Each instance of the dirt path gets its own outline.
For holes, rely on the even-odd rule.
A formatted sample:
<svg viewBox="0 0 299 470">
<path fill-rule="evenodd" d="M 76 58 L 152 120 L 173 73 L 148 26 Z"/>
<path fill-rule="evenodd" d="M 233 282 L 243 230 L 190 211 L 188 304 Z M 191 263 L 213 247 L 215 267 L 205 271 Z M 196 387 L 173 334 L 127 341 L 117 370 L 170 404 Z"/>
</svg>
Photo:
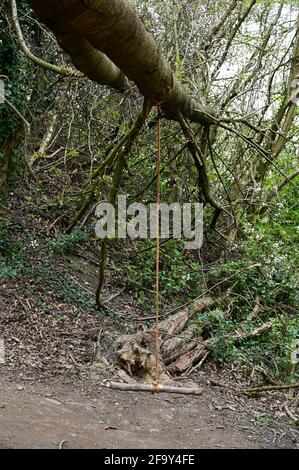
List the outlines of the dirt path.
<svg viewBox="0 0 299 470">
<path fill-rule="evenodd" d="M 4 382 L 0 382 L 0 448 L 58 448 L 60 443 L 65 440 L 63 447 L 68 448 L 274 448 L 297 447 L 296 438 L 285 430 L 262 426 L 251 420 L 250 415 L 237 409 L 237 405 L 229 403 L 226 398 L 216 391 L 206 391 L 202 398 L 179 397 L 164 395 L 154 396 L 139 394 L 125 394 L 104 389 L 87 393 L 70 387 L 62 387 L 58 384 L 42 385 L 38 384 L 27 386 Z"/>
<path fill-rule="evenodd" d="M 0 448 L 57 448 L 63 440 L 65 448 L 226 448 L 298 448 L 299 434 L 286 415 L 283 405 L 290 397 L 285 393 L 264 394 L 257 397 L 238 396 L 226 390 L 211 386 L 211 378 L 224 382 L 239 381 L 240 377 L 208 365 L 204 369 L 193 374 L 192 379 L 196 384 L 204 389 L 203 395 L 197 398 L 162 394 L 156 395 L 125 393 L 108 390 L 99 386 L 103 379 L 114 377 L 115 370 L 109 366 L 102 367 L 94 362 L 97 341 L 101 332 L 101 346 L 110 361 L 109 350 L 119 334 L 140 331 L 139 315 L 143 313 L 136 309 L 135 300 L 127 294 L 116 299 L 113 305 L 116 313 L 101 312 L 89 306 L 85 298 L 67 302 L 59 300 L 54 295 L 60 285 L 67 290 L 69 286 L 63 283 L 67 275 L 63 270 L 63 277 L 58 277 L 58 271 L 44 277 L 45 286 L 22 278 L 22 292 L 16 291 L 15 282 L 7 280 L 0 287 L 0 336 L 5 342 L 5 364 L 0 364 Z M 113 353 L 109 364 L 114 364 Z M 82 278 L 80 284 L 87 284 Z M 106 296 L 113 293 L 113 288 Z"/>
</svg>

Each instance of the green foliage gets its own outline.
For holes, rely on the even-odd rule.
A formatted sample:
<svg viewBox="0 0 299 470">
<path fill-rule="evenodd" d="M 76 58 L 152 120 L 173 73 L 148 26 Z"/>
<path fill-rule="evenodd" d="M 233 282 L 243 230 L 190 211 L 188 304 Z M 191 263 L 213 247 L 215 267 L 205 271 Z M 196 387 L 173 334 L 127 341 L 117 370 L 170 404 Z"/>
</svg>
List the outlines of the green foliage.
<svg viewBox="0 0 299 470">
<path fill-rule="evenodd" d="M 174 302 L 182 296 L 198 292 L 202 278 L 202 273 L 200 264 L 188 258 L 188 254 L 184 249 L 182 240 L 170 240 L 161 245 L 160 260 L 160 288 L 161 300 Z M 143 241 L 138 244 L 138 248 L 137 257 L 135 250 L 128 250 L 125 254 L 125 258 L 122 262 L 120 267 L 114 267 L 115 272 L 125 273 L 126 280 L 129 286 L 133 288 L 138 294 L 139 305 L 147 309 L 153 300 L 153 294 L 155 287 L 155 249 L 148 249 L 154 246 L 147 241 Z"/>
<path fill-rule="evenodd" d="M 50 249 L 50 253 L 59 256 L 68 255 L 73 253 L 81 247 L 82 243 L 86 242 L 90 240 L 90 234 L 88 231 L 84 231 L 79 229 L 75 229 L 69 234 L 60 234 L 55 238 L 46 240 L 46 247 Z"/>
<path fill-rule="evenodd" d="M 11 242 L 10 233 L 5 220 L 0 218 L 0 255 L 4 255 L 8 250 Z"/>
<path fill-rule="evenodd" d="M 283 380 L 294 380 L 299 377 L 298 365 L 292 364 L 291 358 L 294 342 L 299 338 L 298 295 L 298 253 L 296 248 L 298 239 L 294 192 L 290 189 L 288 195 L 288 204 L 280 203 L 273 212 L 266 217 L 258 217 L 244 224 L 244 238 L 238 249 L 238 260 L 225 260 L 216 268 L 210 272 L 209 281 L 215 283 L 220 279 L 224 279 L 234 275 L 226 287 L 230 287 L 230 293 L 222 299 L 219 306 L 221 314 L 218 320 L 213 322 L 212 337 L 216 342 L 213 349 L 213 357 L 219 364 L 233 363 L 237 364 L 249 372 L 257 363 L 267 369 L 275 378 Z M 238 331 L 242 333 L 250 332 L 267 322 L 271 322 L 272 328 L 259 336 L 238 342 L 233 341 L 232 336 Z M 256 300 L 256 296 L 259 296 L 261 307 L 257 314 L 251 316 Z M 199 326 L 203 325 L 212 312 L 198 319 Z"/>
<path fill-rule="evenodd" d="M 213 348 L 213 357 L 215 361 L 222 365 L 228 363 L 233 363 L 242 367 L 249 374 L 255 365 L 259 365 L 269 371 L 274 378 L 282 380 L 286 380 L 296 381 L 299 376 L 299 368 L 292 363 L 292 353 L 294 349 L 294 340 L 299 337 L 299 327 L 298 320 L 295 315 L 285 314 L 277 314 L 276 318 L 271 318 L 272 328 L 268 331 L 254 338 L 236 342 L 232 340 L 232 335 L 241 330 L 244 333 L 252 331 L 260 325 L 263 321 L 270 320 L 263 314 L 263 318 L 246 319 L 241 323 L 235 319 L 226 319 L 222 322 L 219 322 L 213 331 L 214 338 L 218 338 Z"/>
<path fill-rule="evenodd" d="M 45 292 L 48 295 L 54 296 L 58 300 L 70 304 L 74 304 L 82 311 L 90 308 L 94 308 L 94 300 L 92 295 L 82 289 L 78 288 L 78 284 L 73 281 L 72 278 L 60 269 L 54 266 L 49 260 L 45 260 L 38 268 L 29 268 L 26 272 L 26 277 L 30 278 L 34 283 L 36 285 L 42 285 Z M 45 310 L 44 302 L 42 302 L 43 310 Z"/>
<path fill-rule="evenodd" d="M 31 289 L 34 302 L 38 299 L 40 294 L 39 289 L 46 293 L 65 303 L 74 304 L 82 311 L 95 307 L 93 296 L 84 290 L 79 288 L 77 283 L 62 269 L 55 266 L 53 262 L 52 256 L 59 254 L 60 256 L 73 251 L 85 240 L 87 236 L 84 232 L 77 231 L 71 236 L 61 236 L 56 239 L 38 243 L 34 241 L 28 242 L 22 240 L 13 243 L 11 234 L 6 233 L 5 256 L 0 257 L 0 279 L 7 280 L 14 279 L 16 289 L 20 292 L 26 292 L 26 296 Z M 39 304 L 46 313 L 46 305 L 46 301 L 42 300 Z M 31 252 L 35 249 L 35 253 Z M 30 285 L 28 288 L 28 281 Z"/>
<path fill-rule="evenodd" d="M 26 103 L 29 90 L 28 74 L 32 66 L 20 51 L 18 45 L 14 42 L 10 33 L 7 19 L 4 15 L 0 17 L 0 66 L 1 74 L 4 78 L 5 82 L 5 96 L 18 110 L 22 111 Z M 8 108 L 4 104 L 0 104 L 0 141 L 16 134 L 21 126 L 19 118 Z M 24 16 L 21 21 L 22 26 L 29 32 L 32 28 L 32 24 Z M 30 7 L 24 2 L 18 2 L 18 7 L 20 11 L 28 11 Z"/>
<path fill-rule="evenodd" d="M 17 271 L 12 266 L 8 265 L 5 263 L 0 258 L 0 279 L 4 279 L 15 278 L 17 275 Z"/>
<path fill-rule="evenodd" d="M 26 248 L 22 242 L 15 242 L 11 233 L 9 230 L 9 228 L 4 225 L 3 230 L 0 226 L 0 234 L 3 238 L 0 239 L 0 247 L 2 247 L 2 252 L 0 248 L 0 278 L 4 279 L 13 278 L 17 277 L 25 268 L 27 260 Z"/>
<path fill-rule="evenodd" d="M 259 411 L 258 410 L 255 414 L 254 418 L 257 424 L 261 425 L 262 426 L 270 426 L 274 424 L 275 422 L 271 419 L 266 416 L 265 413 L 263 413 Z"/>
</svg>

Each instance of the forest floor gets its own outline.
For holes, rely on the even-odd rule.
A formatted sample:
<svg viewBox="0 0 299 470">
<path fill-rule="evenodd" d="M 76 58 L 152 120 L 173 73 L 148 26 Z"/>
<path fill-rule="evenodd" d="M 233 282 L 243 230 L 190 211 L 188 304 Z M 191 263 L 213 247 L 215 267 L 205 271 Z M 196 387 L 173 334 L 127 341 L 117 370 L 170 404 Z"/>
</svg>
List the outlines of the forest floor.
<svg viewBox="0 0 299 470">
<path fill-rule="evenodd" d="M 113 391 L 102 386 L 104 380 L 113 376 L 108 365 L 106 370 L 94 363 L 95 351 L 99 333 L 106 354 L 116 338 L 120 333 L 140 331 L 142 313 L 136 306 L 136 299 L 127 291 L 113 301 L 108 309 L 96 311 L 86 304 L 85 293 L 92 292 L 96 278 L 95 269 L 85 260 L 74 257 L 67 261 L 58 263 L 51 275 L 53 266 L 45 273 L 38 264 L 43 261 L 31 253 L 35 274 L 25 275 L 0 282 L 0 336 L 5 342 L 5 364 L 0 364 L 0 448 L 117 448 L 299 448 L 299 432 L 285 413 L 284 405 L 289 393 L 270 392 L 254 396 L 238 395 L 230 390 L 211 385 L 212 379 L 228 383 L 238 382 L 240 377 L 234 368 L 219 370 L 211 362 L 207 362 L 202 370 L 192 375 L 192 383 L 203 387 L 203 395 L 196 398 L 187 396 L 138 394 Z M 106 298 L 117 291 L 112 279 L 108 279 L 105 294 Z M 68 280 L 71 279 L 79 297 L 71 301 L 73 293 Z"/>
<path fill-rule="evenodd" d="M 1 409 L 0 414 L 0 448 L 68 448 L 242 448 L 296 448 L 298 444 L 298 433 L 285 423 L 278 423 L 270 420 L 270 415 L 267 410 L 267 403 L 254 399 L 240 399 L 206 386 L 203 395 L 199 398 L 164 395 L 155 396 L 142 394 L 124 393 L 99 388 L 95 383 L 72 379 L 65 381 L 50 379 L 45 383 L 30 381 L 11 382 L 2 378 L 0 384 Z M 260 420 L 256 419 L 259 411 Z"/>
</svg>

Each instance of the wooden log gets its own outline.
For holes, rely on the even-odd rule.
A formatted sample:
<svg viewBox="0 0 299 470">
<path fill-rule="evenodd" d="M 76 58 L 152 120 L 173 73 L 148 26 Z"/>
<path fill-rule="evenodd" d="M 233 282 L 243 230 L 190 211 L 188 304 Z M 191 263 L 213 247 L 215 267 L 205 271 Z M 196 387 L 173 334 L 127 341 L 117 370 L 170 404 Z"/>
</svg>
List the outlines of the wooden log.
<svg viewBox="0 0 299 470">
<path fill-rule="evenodd" d="M 180 357 L 174 362 L 167 367 L 168 372 L 173 375 L 181 374 L 187 370 L 187 369 L 204 356 L 205 356 L 208 351 L 207 346 L 203 343 L 197 346 L 193 349 Z"/>
<path fill-rule="evenodd" d="M 185 328 L 186 324 L 195 314 L 199 313 L 209 307 L 213 304 L 213 300 L 209 297 L 205 297 L 197 300 L 187 307 L 163 321 L 159 323 L 159 330 L 162 334 L 164 332 L 170 335 L 177 334 L 181 332 Z"/>
<path fill-rule="evenodd" d="M 200 396 L 203 392 L 203 388 L 195 388 L 177 387 L 168 385 L 164 385 L 158 384 L 159 385 L 147 384 L 132 384 L 111 382 L 106 385 L 109 388 L 122 391 L 144 392 L 155 393 L 169 393 L 178 394 L 193 395 Z"/>
<path fill-rule="evenodd" d="M 161 354 L 166 365 L 174 361 L 179 357 L 194 348 L 198 343 L 203 341 L 202 337 L 197 337 L 196 340 L 193 340 L 196 334 L 197 330 L 197 325 L 192 324 L 183 331 L 181 335 L 177 336 L 169 337 L 171 338 L 166 337 L 162 343 L 160 349 Z"/>
<path fill-rule="evenodd" d="M 193 340 L 188 343 L 186 343 L 182 344 L 181 350 L 177 349 L 172 355 L 170 355 L 166 358 L 163 357 L 164 362 L 166 366 L 167 366 L 172 363 L 173 363 L 178 359 L 184 355 L 188 353 L 199 345 L 200 341 L 197 341 Z"/>
<path fill-rule="evenodd" d="M 162 382 L 166 382 L 168 378 L 166 374 L 163 350 L 167 354 L 169 363 L 196 346 L 198 342 L 191 342 L 192 338 L 196 332 L 196 327 L 193 326 L 186 330 L 186 339 L 184 331 L 181 338 L 174 336 L 179 334 L 185 327 L 188 320 L 196 314 L 212 305 L 214 301 L 209 297 L 205 297 L 197 300 L 190 305 L 159 324 L 160 338 L 160 347 L 161 357 L 159 357 L 159 374 Z M 116 339 L 117 350 L 116 354 L 118 361 L 122 367 L 130 376 L 137 377 L 145 382 L 150 378 L 154 379 L 156 375 L 155 366 L 155 337 L 154 330 L 150 330 L 137 333 L 133 335 L 123 335 Z M 174 337 L 169 338 L 169 335 Z"/>
</svg>

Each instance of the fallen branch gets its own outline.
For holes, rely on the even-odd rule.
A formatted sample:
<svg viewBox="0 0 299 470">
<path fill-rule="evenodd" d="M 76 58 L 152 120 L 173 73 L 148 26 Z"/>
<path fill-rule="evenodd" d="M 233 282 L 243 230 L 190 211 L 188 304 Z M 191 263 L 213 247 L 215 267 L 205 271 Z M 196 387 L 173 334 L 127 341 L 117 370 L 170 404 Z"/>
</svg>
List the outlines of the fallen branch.
<svg viewBox="0 0 299 470">
<path fill-rule="evenodd" d="M 189 370 L 186 371 L 185 376 L 189 377 L 191 375 L 197 370 L 200 369 L 203 364 L 209 355 L 210 353 L 210 351 L 207 351 L 205 355 L 202 358 L 198 364 L 193 367 Z"/>
<path fill-rule="evenodd" d="M 209 307 L 214 303 L 213 299 L 209 297 L 205 297 L 192 303 L 189 307 L 185 308 L 181 311 L 164 321 L 159 324 L 159 329 L 161 333 L 166 332 L 170 335 L 173 335 L 181 332 L 184 328 L 188 321 L 196 314 Z"/>
<path fill-rule="evenodd" d="M 265 381 L 272 385 L 277 386 L 275 385 L 280 385 L 280 383 L 274 380 L 272 376 L 264 369 L 260 366 L 255 366 L 254 369 L 254 371 L 258 371 L 263 377 Z"/>
<path fill-rule="evenodd" d="M 241 388 L 226 384 L 213 380 L 209 382 L 213 385 L 218 386 L 224 388 L 228 388 L 233 390 L 239 393 L 254 393 L 268 391 L 285 390 L 299 388 L 299 383 L 289 384 L 285 384 L 273 386 L 265 386 L 249 388 Z"/>
<path fill-rule="evenodd" d="M 273 386 L 266 386 L 249 388 L 243 389 L 239 389 L 240 392 L 245 393 L 253 393 L 266 391 L 285 390 L 290 389 L 299 388 L 299 383 L 294 383 L 296 384 L 285 384 Z"/>
<path fill-rule="evenodd" d="M 262 325 L 254 330 L 249 332 L 243 333 L 237 331 L 234 335 L 230 336 L 228 336 L 230 339 L 236 342 L 240 341 L 240 340 L 252 338 L 259 335 L 264 332 L 267 331 L 272 328 L 272 324 L 273 323 L 269 322 Z"/>
<path fill-rule="evenodd" d="M 123 287 L 120 291 L 110 296 L 109 298 L 102 302 L 102 305 L 106 305 L 106 304 L 111 302 L 122 294 L 126 289 L 126 287 Z"/>
<path fill-rule="evenodd" d="M 202 337 L 195 337 L 197 330 L 197 324 L 192 324 L 184 331 L 184 335 L 175 335 L 171 338 L 168 338 L 162 342 L 160 349 L 161 354 L 166 365 L 170 364 L 176 360 L 181 356 L 194 348 L 200 343 L 202 343 L 203 339 Z"/>
<path fill-rule="evenodd" d="M 299 424 L 299 419 L 289 408 L 286 402 L 284 405 L 284 408 L 288 417 L 293 421 L 294 421 L 295 424 Z"/>
</svg>

